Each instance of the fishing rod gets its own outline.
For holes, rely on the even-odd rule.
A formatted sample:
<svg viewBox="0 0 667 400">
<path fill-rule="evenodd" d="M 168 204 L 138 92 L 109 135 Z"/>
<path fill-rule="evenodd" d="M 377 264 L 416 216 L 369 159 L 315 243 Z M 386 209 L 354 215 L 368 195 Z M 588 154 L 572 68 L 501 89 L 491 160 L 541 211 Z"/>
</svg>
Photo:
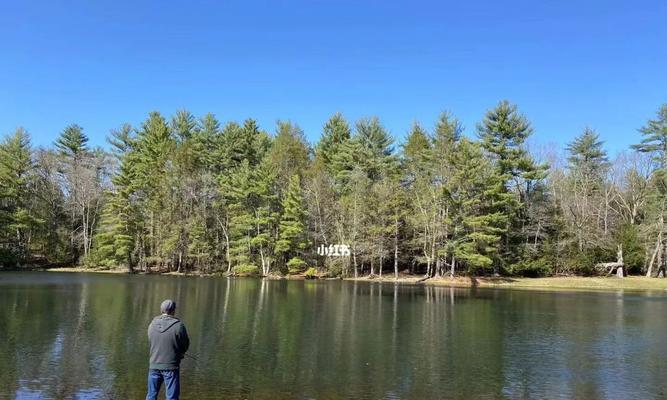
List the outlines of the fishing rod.
<svg viewBox="0 0 667 400">
<path fill-rule="evenodd" d="M 184 355 L 190 358 L 196 362 L 199 362 L 199 359 L 196 357 L 190 354 L 189 355 L 186 351 L 186 353 L 184 353 Z"/>
</svg>

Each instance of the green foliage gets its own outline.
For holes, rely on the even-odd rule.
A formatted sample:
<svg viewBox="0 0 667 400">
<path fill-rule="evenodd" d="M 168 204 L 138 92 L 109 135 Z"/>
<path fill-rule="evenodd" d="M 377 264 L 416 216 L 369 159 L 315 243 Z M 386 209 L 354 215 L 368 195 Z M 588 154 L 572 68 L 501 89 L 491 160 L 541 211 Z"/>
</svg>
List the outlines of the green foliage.
<svg viewBox="0 0 667 400">
<path fill-rule="evenodd" d="M 346 275 L 349 261 L 343 258 L 326 258 L 324 265 L 327 275 L 331 277 L 341 277 Z"/>
<path fill-rule="evenodd" d="M 309 267 L 304 273 L 304 277 L 307 279 L 317 279 L 317 270 L 313 267 Z"/>
<path fill-rule="evenodd" d="M 0 263 L 5 266 L 12 266 L 11 264 L 21 264 L 28 260 L 30 252 L 29 246 L 32 235 L 45 222 L 35 211 L 35 194 L 37 189 L 35 185 L 34 165 L 31 156 L 30 138 L 25 130 L 18 128 L 14 134 L 6 137 L 0 144 L 0 241 L 2 245 L 4 256 Z"/>
<path fill-rule="evenodd" d="M 83 132 L 83 128 L 76 124 L 72 124 L 65 128 L 58 140 L 56 141 L 55 146 L 60 150 L 61 154 L 74 158 L 77 158 L 88 151 L 87 144 L 89 139 Z"/>
<path fill-rule="evenodd" d="M 599 135 L 589 128 L 586 128 L 583 133 L 567 146 L 567 150 L 570 155 L 568 159 L 572 169 L 577 171 L 581 174 L 585 176 L 594 178 L 601 183 L 605 170 L 609 165 L 606 151 L 603 148 L 603 142 L 599 140 Z"/>
<path fill-rule="evenodd" d="M 327 121 L 323 128 L 323 133 L 316 147 L 316 155 L 321 158 L 325 165 L 329 167 L 335 157 L 341 150 L 341 145 L 342 145 L 351 139 L 351 130 L 348 123 L 344 118 L 341 113 L 336 113 Z"/>
<path fill-rule="evenodd" d="M 304 206 L 300 179 L 298 175 L 293 175 L 289 182 L 288 188 L 282 203 L 283 210 L 279 225 L 279 237 L 274 250 L 279 254 L 283 254 L 285 258 L 291 258 L 287 265 L 291 273 L 293 269 L 292 265 L 296 267 L 297 257 L 305 252 L 309 242 L 306 233 L 306 210 Z"/>
<path fill-rule="evenodd" d="M 553 272 L 552 265 L 552 260 L 547 257 L 541 257 L 534 260 L 527 259 L 511 265 L 507 268 L 507 272 L 512 275 L 528 277 L 537 277 L 548 276 Z"/>
<path fill-rule="evenodd" d="M 643 137 L 640 144 L 634 145 L 632 147 L 641 152 L 652 154 L 654 158 L 659 164 L 661 169 L 667 169 L 667 104 L 665 104 L 657 111 L 657 118 L 653 120 L 649 120 L 647 124 L 639 130 Z"/>
<path fill-rule="evenodd" d="M 415 169 L 412 173 L 412 179 L 414 179 L 418 176 L 423 176 L 428 173 L 429 164 L 433 159 L 431 139 L 426 131 L 417 123 L 414 123 L 408 135 L 406 142 L 403 146 L 403 154 L 405 162 L 411 168 Z"/>
<path fill-rule="evenodd" d="M 638 226 L 633 224 L 623 223 L 616 232 L 615 242 L 622 245 L 624 262 L 627 269 L 627 273 L 632 274 L 641 273 L 643 268 L 646 255 L 646 250 L 641 239 L 641 233 Z"/>
<path fill-rule="evenodd" d="M 524 143 L 533 132 L 533 128 L 527 118 L 519 112 L 517 106 L 503 99 L 494 109 L 488 111 L 482 121 L 477 128 L 481 144 L 491 157 L 502 182 L 500 190 L 508 194 L 500 199 L 499 209 L 506 221 L 505 231 L 501 240 L 500 257 L 495 265 L 494 271 L 498 272 L 501 265 L 517 262 L 520 258 L 520 244 L 525 241 L 529 233 L 525 228 L 533 225 L 527 208 L 531 205 L 532 189 L 538 182 L 546 177 L 547 166 L 537 164 L 527 150 Z"/>
<path fill-rule="evenodd" d="M 278 121 L 277 133 L 267 156 L 267 162 L 275 176 L 278 194 L 282 194 L 282 190 L 287 187 L 293 175 L 297 175 L 302 178 L 310 163 L 309 155 L 310 149 L 303 132 L 299 126 L 290 122 Z"/>
<path fill-rule="evenodd" d="M 503 213 L 502 205 L 506 203 L 508 194 L 502 190 L 503 184 L 502 178 L 483 155 L 481 146 L 466 139 L 461 139 L 452 158 L 455 170 L 452 187 L 448 195 L 455 210 L 454 225 L 457 229 L 454 238 L 455 248 L 454 253 L 468 268 L 470 272 L 488 269 L 493 265 L 494 259 L 498 257 L 501 235 L 506 231 L 507 215 Z"/>
<path fill-rule="evenodd" d="M 244 277 L 251 277 L 258 276 L 259 274 L 259 269 L 256 265 L 248 264 L 242 264 L 238 265 L 233 268 L 234 274 L 234 275 Z"/>
<path fill-rule="evenodd" d="M 28 135 L 21 128 L 0 143 L 0 263 L 4 268 L 39 263 L 78 261 L 88 266 L 156 271 L 215 271 L 220 268 L 234 274 L 268 275 L 273 271 L 341 276 L 384 273 L 389 268 L 443 277 L 446 273 L 502 273 L 531 276 L 567 273 L 590 274 L 598 262 L 615 261 L 617 245 L 623 246 L 625 262 L 631 273 L 645 273 L 648 260 L 652 268 L 664 266 L 661 248 L 667 237 L 667 105 L 641 129 L 643 142 L 635 147 L 639 153 L 610 160 L 597 133 L 588 128 L 568 146 L 568 159 L 556 160 L 549 172 L 527 150 L 526 141 L 532 133 L 531 124 L 515 105 L 504 100 L 486 114 L 477 129 L 478 142 L 464 136 L 461 123 L 449 113 L 442 113 L 431 131 L 415 121 L 397 154 L 393 139 L 377 117 L 362 119 L 351 125 L 337 112 L 325 124 L 313 152 L 299 125 L 280 121 L 272 137 L 251 120 L 221 123 L 211 113 L 198 118 L 185 109 L 168 118 L 153 111 L 137 130 L 126 124 L 109 136 L 110 152 L 90 148 L 82 128 L 75 124 L 67 126 L 51 149 L 31 149 Z M 348 244 L 352 253 L 349 258 L 325 258 L 315 254 L 319 244 Z"/>
<path fill-rule="evenodd" d="M 298 274 L 304 271 L 306 265 L 305 261 L 297 257 L 292 257 L 287 263 L 288 270 L 290 274 Z"/>
</svg>

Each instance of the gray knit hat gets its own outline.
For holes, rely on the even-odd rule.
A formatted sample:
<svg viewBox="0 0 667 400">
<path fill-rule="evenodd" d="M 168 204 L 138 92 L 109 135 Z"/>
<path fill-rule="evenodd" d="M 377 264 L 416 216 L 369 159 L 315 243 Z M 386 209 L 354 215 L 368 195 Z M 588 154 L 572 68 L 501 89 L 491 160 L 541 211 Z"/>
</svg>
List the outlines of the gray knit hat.
<svg viewBox="0 0 667 400">
<path fill-rule="evenodd" d="M 165 314 L 166 313 L 172 313 L 174 312 L 176 308 L 176 303 L 172 300 L 169 299 L 165 300 L 161 303 L 160 308 L 161 313 Z"/>
</svg>

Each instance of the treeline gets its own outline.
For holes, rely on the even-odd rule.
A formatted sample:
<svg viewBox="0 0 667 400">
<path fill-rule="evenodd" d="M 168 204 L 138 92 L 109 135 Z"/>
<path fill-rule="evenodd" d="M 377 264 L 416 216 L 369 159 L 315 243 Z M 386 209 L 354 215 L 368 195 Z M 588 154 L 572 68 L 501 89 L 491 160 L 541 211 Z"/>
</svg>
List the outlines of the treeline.
<svg viewBox="0 0 667 400">
<path fill-rule="evenodd" d="M 77 125 L 67 126 L 51 149 L 32 148 L 28 134 L 21 127 L 0 143 L 0 262 L 4 268 L 21 268 L 39 265 L 80 265 L 148 271 L 192 271 L 249 274 L 325 273 L 334 276 L 380 275 L 402 271 L 438 276 L 453 274 L 501 274 L 533 276 L 570 273 L 595 274 L 597 263 L 615 261 L 621 252 L 627 272 L 664 276 L 665 265 L 667 177 L 667 104 L 639 130 L 643 138 L 630 150 L 610 160 L 597 133 L 587 127 L 561 154 L 552 150 L 529 152 L 526 141 L 533 132 L 529 120 L 505 100 L 486 113 L 473 131 L 466 135 L 460 122 L 449 113 L 442 113 L 432 131 L 415 122 L 399 147 L 377 118 L 361 119 L 352 125 L 337 113 L 324 124 L 319 141 L 311 147 L 298 125 L 280 120 L 273 135 L 261 130 L 253 119 L 222 124 L 210 113 L 199 119 L 184 110 L 169 119 L 154 111 L 139 128 L 124 125 L 109 136 L 110 151 L 90 147 L 83 129 Z M 348 258 L 327 258 L 316 254 L 319 245 L 348 244 L 352 253 Z"/>
</svg>

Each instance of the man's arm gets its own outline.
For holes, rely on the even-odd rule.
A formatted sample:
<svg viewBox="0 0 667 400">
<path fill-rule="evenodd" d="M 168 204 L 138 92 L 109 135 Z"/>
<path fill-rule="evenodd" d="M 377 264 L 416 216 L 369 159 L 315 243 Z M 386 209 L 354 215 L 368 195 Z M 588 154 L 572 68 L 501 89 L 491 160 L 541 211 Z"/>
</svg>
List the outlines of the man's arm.
<svg viewBox="0 0 667 400">
<path fill-rule="evenodd" d="M 188 334 L 185 325 L 181 322 L 178 334 L 178 343 L 181 354 L 183 354 L 188 350 L 189 346 L 190 343 Z"/>
</svg>

